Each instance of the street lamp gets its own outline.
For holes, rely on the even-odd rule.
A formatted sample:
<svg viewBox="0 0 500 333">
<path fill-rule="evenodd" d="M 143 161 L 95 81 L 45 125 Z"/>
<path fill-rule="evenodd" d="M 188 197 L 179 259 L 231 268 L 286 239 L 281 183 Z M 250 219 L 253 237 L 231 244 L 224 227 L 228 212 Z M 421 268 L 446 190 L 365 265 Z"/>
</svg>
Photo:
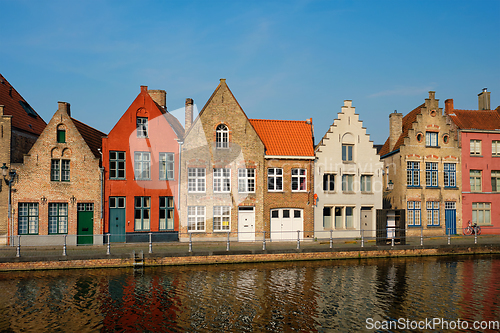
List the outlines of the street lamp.
<svg viewBox="0 0 500 333">
<path fill-rule="evenodd" d="M 13 238 L 14 234 L 14 227 L 11 221 L 11 213 L 12 209 L 11 206 L 11 202 L 12 184 L 17 174 L 15 169 L 10 169 L 10 171 L 7 170 L 9 169 L 6 165 L 6 163 L 3 163 L 2 167 L 0 167 L 2 170 L 2 174 L 4 179 L 6 183 L 9 187 L 8 204 L 8 222 L 11 226 L 11 235 Z M 13 245 L 13 239 L 12 237 L 11 245 Z M 6 178 L 8 173 L 9 179 Z"/>
</svg>

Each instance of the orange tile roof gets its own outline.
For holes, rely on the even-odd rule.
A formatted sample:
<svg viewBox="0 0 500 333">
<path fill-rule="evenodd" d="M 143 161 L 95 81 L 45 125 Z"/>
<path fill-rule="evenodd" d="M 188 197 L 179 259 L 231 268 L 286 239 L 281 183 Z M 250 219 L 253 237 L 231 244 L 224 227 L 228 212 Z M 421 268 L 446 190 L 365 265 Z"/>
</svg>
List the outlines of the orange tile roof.
<svg viewBox="0 0 500 333">
<path fill-rule="evenodd" d="M 500 114 L 495 110 L 459 110 L 455 109 L 452 114 L 449 115 L 453 122 L 461 129 L 493 130 L 500 130 Z"/>
<path fill-rule="evenodd" d="M 271 120 L 252 119 L 248 119 L 263 142 L 266 149 L 266 155 L 279 156 L 300 156 L 315 157 L 312 130 L 312 124 L 309 124 L 305 121 Z"/>
<path fill-rule="evenodd" d="M 418 107 L 413 110 L 402 118 L 402 133 L 391 151 L 389 145 L 389 137 L 384 144 L 380 150 L 378 155 L 382 156 L 392 152 L 400 148 L 400 147 L 404 142 L 404 138 L 407 137 L 409 129 L 412 129 L 412 124 L 416 121 L 417 115 L 421 113 L 421 108 L 425 106 L 425 103 Z"/>
<path fill-rule="evenodd" d="M 106 136 L 106 134 L 83 123 L 73 118 L 71 118 L 77 129 L 80 133 L 87 144 L 93 153 L 97 158 L 101 159 L 101 155 L 98 149 L 102 148 L 102 138 Z"/>
<path fill-rule="evenodd" d="M 16 128 L 39 136 L 46 126 L 45 122 L 13 87 L 0 73 L 0 105 L 4 105 L 4 115 L 13 115 L 12 122 L 12 126 Z"/>
</svg>

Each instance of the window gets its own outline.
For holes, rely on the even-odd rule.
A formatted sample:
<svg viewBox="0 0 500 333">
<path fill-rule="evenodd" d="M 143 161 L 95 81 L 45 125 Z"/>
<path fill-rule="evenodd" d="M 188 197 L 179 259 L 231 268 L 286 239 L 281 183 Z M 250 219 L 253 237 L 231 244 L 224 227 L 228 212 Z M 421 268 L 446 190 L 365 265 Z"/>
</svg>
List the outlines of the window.
<svg viewBox="0 0 500 333">
<path fill-rule="evenodd" d="M 407 222 L 408 226 L 420 226 L 421 224 L 421 202 L 419 201 L 408 201 L 407 204 Z"/>
<path fill-rule="evenodd" d="M 205 168 L 188 168 L 188 192 L 205 192 L 205 185 L 206 177 Z"/>
<path fill-rule="evenodd" d="M 227 126 L 223 124 L 219 124 L 216 129 L 216 148 L 228 148 L 228 136 L 229 132 Z"/>
<path fill-rule="evenodd" d="M 135 197 L 135 210 L 134 217 L 135 221 L 134 230 L 139 231 L 144 231 L 150 229 L 150 197 Z"/>
<path fill-rule="evenodd" d="M 456 164 L 452 163 L 444 163 L 444 186 L 447 187 L 456 187 Z"/>
<path fill-rule="evenodd" d="M 438 133 L 436 132 L 426 132 L 426 146 L 435 147 L 437 147 L 437 141 Z"/>
<path fill-rule="evenodd" d="M 231 207 L 229 206 L 214 206 L 214 212 L 213 227 L 214 231 L 229 231 L 230 229 L 230 215 Z"/>
<path fill-rule="evenodd" d="M 481 171 L 479 170 L 470 170 L 470 187 L 471 187 L 470 191 L 473 192 L 481 192 L 482 187 L 481 186 Z"/>
<path fill-rule="evenodd" d="M 490 225 L 491 223 L 491 203 L 473 203 L 472 206 L 472 223 L 482 224 L 486 225 Z"/>
<path fill-rule="evenodd" d="M 66 160 L 52 159 L 51 162 L 51 181 L 62 181 L 66 182 L 70 181 L 70 160 Z"/>
<path fill-rule="evenodd" d="M 438 185 L 438 173 L 437 168 L 438 163 L 436 162 L 426 162 L 426 186 L 429 187 L 437 187 Z"/>
<path fill-rule="evenodd" d="M 169 197 L 159 196 L 159 230 L 174 230 L 174 197 Z"/>
<path fill-rule="evenodd" d="M 492 156 L 495 157 L 500 157 L 500 141 L 494 141 L 496 140 L 492 141 Z"/>
<path fill-rule="evenodd" d="M 109 178 L 112 179 L 125 179 L 125 164 L 126 166 L 125 156 L 126 156 L 124 151 L 110 151 L 109 154 L 109 161 L 110 165 L 109 169 Z"/>
<path fill-rule="evenodd" d="M 361 192 L 371 192 L 372 190 L 372 176 L 370 175 L 362 175 L 361 178 Z"/>
<path fill-rule="evenodd" d="M 427 214 L 427 224 L 431 226 L 438 226 L 439 224 L 439 202 L 432 201 L 428 201 L 426 202 Z"/>
<path fill-rule="evenodd" d="M 419 180 L 420 170 L 420 162 L 407 161 L 407 186 L 410 187 L 416 187 L 420 186 Z"/>
<path fill-rule="evenodd" d="M 68 203 L 50 203 L 48 208 L 49 212 L 49 234 L 67 234 L 68 216 Z"/>
<path fill-rule="evenodd" d="M 345 214 L 345 227 L 348 228 L 352 228 L 354 227 L 353 222 L 353 217 L 354 207 L 346 207 Z"/>
<path fill-rule="evenodd" d="M 353 145 L 342 144 L 342 160 L 345 161 L 353 161 Z"/>
<path fill-rule="evenodd" d="M 238 169 L 238 192 L 243 193 L 251 193 L 255 192 L 255 169 Z"/>
<path fill-rule="evenodd" d="M 291 179 L 292 191 L 306 191 L 307 189 L 306 176 L 306 169 L 292 169 L 291 172 Z"/>
<path fill-rule="evenodd" d="M 345 192 L 353 192 L 353 183 L 354 175 L 343 175 L 342 178 L 342 191 Z"/>
<path fill-rule="evenodd" d="M 335 191 L 335 174 L 324 174 L 323 177 L 323 191 Z"/>
<path fill-rule="evenodd" d="M 491 178 L 492 192 L 500 192 L 500 171 L 496 171 L 494 170 L 492 171 L 491 172 Z"/>
<path fill-rule="evenodd" d="M 39 216 L 38 203 L 19 203 L 18 208 L 18 235 L 27 234 L 38 234 L 38 228 Z"/>
<path fill-rule="evenodd" d="M 231 184 L 230 169 L 228 168 L 214 168 L 214 178 L 213 180 L 214 192 L 230 192 L 231 188 Z"/>
<path fill-rule="evenodd" d="M 134 152 L 134 163 L 135 179 L 138 180 L 150 180 L 150 153 L 148 152 Z"/>
<path fill-rule="evenodd" d="M 65 129 L 57 129 L 57 142 L 60 143 L 66 143 L 65 132 L 66 132 Z"/>
<path fill-rule="evenodd" d="M 94 204 L 92 203 L 78 203 L 77 206 L 77 211 L 82 211 L 93 212 L 94 210 Z"/>
<path fill-rule="evenodd" d="M 125 197 L 109 197 L 109 208 L 125 208 Z"/>
<path fill-rule="evenodd" d="M 268 191 L 282 191 L 283 189 L 283 169 L 279 168 L 269 168 L 268 171 Z"/>
<path fill-rule="evenodd" d="M 470 140 L 470 155 L 475 155 L 480 156 L 481 154 L 481 140 Z"/>
<path fill-rule="evenodd" d="M 174 153 L 160 153 L 159 156 L 159 176 L 160 180 L 174 180 Z"/>
<path fill-rule="evenodd" d="M 137 137 L 140 138 L 147 138 L 148 136 L 148 118 L 142 117 L 137 117 Z"/>
<path fill-rule="evenodd" d="M 188 231 L 205 231 L 205 207 L 203 206 L 188 206 Z"/>
</svg>

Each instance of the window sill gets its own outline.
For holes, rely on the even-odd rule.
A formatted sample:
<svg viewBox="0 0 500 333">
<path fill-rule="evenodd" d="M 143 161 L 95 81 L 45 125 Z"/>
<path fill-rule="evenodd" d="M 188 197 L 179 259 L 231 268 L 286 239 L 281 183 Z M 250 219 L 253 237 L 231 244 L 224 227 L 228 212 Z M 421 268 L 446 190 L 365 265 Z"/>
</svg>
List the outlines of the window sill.
<svg viewBox="0 0 500 333">
<path fill-rule="evenodd" d="M 422 228 L 422 226 L 420 225 L 408 225 L 409 228 Z"/>
<path fill-rule="evenodd" d="M 326 194 L 333 194 L 337 193 L 337 191 L 322 191 Z"/>
<path fill-rule="evenodd" d="M 427 225 L 427 228 L 441 228 L 441 225 Z"/>
<path fill-rule="evenodd" d="M 445 185 L 444 189 L 447 190 L 458 190 L 458 187 L 446 187 Z"/>
<path fill-rule="evenodd" d="M 478 157 L 482 158 L 484 156 L 482 155 L 472 155 L 471 153 L 470 157 Z"/>
<path fill-rule="evenodd" d="M 126 180 L 126 178 L 109 178 L 109 180 L 114 180 L 112 181 L 117 180 Z"/>
<path fill-rule="evenodd" d="M 206 231 L 204 230 L 188 230 L 188 233 L 206 233 Z"/>
<path fill-rule="evenodd" d="M 206 191 L 188 191 L 188 194 L 206 194 Z"/>
<path fill-rule="evenodd" d="M 342 162 L 345 164 L 357 164 L 355 162 L 351 160 L 352 161 L 348 161 L 344 160 Z"/>
<path fill-rule="evenodd" d="M 354 194 L 357 192 L 351 191 L 342 191 L 343 194 Z"/>
<path fill-rule="evenodd" d="M 440 189 L 440 187 L 438 186 L 427 186 L 424 188 L 429 189 Z"/>
<path fill-rule="evenodd" d="M 229 233 L 232 231 L 228 230 L 215 230 L 212 232 L 217 233 Z"/>
<path fill-rule="evenodd" d="M 305 190 L 293 190 L 290 192 L 295 193 L 306 193 L 309 191 Z"/>
<path fill-rule="evenodd" d="M 375 194 L 373 192 L 361 191 L 361 194 L 370 195 Z"/>
<path fill-rule="evenodd" d="M 440 148 L 440 146 L 432 146 L 426 145 L 426 148 Z"/>
<path fill-rule="evenodd" d="M 268 190 L 268 193 L 284 193 L 284 191 L 282 190 Z"/>
<path fill-rule="evenodd" d="M 422 186 L 408 186 L 407 184 L 407 188 L 410 189 L 422 189 Z"/>
</svg>

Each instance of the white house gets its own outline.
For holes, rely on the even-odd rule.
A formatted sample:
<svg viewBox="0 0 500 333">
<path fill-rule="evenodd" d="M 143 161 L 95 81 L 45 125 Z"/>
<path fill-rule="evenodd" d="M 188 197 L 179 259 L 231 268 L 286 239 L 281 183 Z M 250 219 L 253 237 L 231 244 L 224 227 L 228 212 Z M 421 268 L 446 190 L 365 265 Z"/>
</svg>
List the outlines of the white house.
<svg viewBox="0 0 500 333">
<path fill-rule="evenodd" d="M 376 209 L 382 209 L 383 189 L 383 165 L 364 127 L 350 100 L 345 100 L 341 111 L 315 149 L 316 158 L 315 163 L 315 194 L 316 202 L 314 216 L 314 222 L 315 238 L 329 238 L 331 233 L 335 238 L 358 237 L 362 234 L 366 237 L 374 237 L 376 227 Z"/>
</svg>

